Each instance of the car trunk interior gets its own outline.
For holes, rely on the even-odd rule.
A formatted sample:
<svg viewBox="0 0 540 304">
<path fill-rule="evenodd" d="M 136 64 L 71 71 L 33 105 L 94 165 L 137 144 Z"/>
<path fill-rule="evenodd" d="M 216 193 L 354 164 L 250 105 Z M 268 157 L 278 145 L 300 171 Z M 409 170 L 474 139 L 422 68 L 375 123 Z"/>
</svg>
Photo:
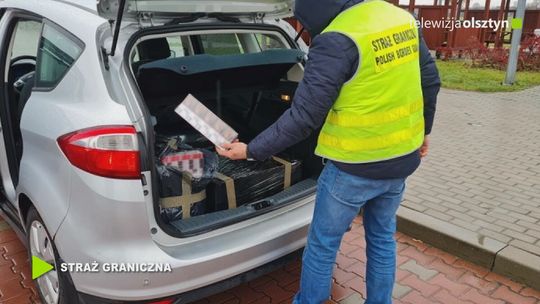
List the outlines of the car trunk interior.
<svg viewBox="0 0 540 304">
<path fill-rule="evenodd" d="M 187 95 L 191 94 L 226 123 L 238 132 L 240 141 L 248 143 L 278 119 L 290 106 L 303 71 L 301 63 L 304 57 L 301 51 L 284 47 L 286 39 L 277 40 L 277 34 L 260 35 L 255 33 L 210 35 L 190 35 L 178 33 L 174 36 L 146 38 L 134 46 L 131 56 L 132 69 L 147 107 L 152 116 L 155 138 L 155 162 L 159 176 L 161 219 L 180 236 L 194 235 L 250 218 L 279 208 L 315 192 L 316 179 L 322 169 L 322 160 L 313 155 L 317 134 L 313 134 L 305 140 L 287 149 L 274 158 L 261 162 L 239 161 L 234 162 L 218 157 L 212 144 L 174 111 Z M 201 166 L 202 178 L 174 170 L 163 162 L 164 156 L 190 152 L 202 150 L 203 160 L 189 158 L 184 165 L 192 173 L 193 167 Z M 250 37 L 258 43 L 260 49 L 247 51 Z"/>
</svg>

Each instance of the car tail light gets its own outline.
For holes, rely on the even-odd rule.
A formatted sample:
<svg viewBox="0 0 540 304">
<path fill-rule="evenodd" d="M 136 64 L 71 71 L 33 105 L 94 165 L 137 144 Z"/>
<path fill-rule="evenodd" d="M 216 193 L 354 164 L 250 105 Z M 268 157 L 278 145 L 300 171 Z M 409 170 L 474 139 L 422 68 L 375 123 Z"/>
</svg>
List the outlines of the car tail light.
<svg viewBox="0 0 540 304">
<path fill-rule="evenodd" d="M 132 126 L 102 126 L 76 131 L 62 136 L 58 138 L 58 144 L 70 163 L 84 171 L 100 176 L 112 178 L 125 179 L 139 179 L 141 175 L 140 168 L 140 161 L 136 129 Z"/>
<path fill-rule="evenodd" d="M 163 300 L 162 300 L 150 302 L 147 304 L 172 304 L 174 303 L 174 299 L 165 299 Z"/>
</svg>

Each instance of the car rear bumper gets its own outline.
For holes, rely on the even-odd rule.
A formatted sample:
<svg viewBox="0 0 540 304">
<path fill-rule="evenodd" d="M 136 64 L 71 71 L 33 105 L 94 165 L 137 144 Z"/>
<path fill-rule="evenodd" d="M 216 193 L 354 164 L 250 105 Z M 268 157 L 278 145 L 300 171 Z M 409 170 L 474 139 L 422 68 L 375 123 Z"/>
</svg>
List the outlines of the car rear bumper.
<svg viewBox="0 0 540 304">
<path fill-rule="evenodd" d="M 138 303 L 148 303 L 149 301 L 170 300 L 175 304 L 182 304 L 194 302 L 209 296 L 217 294 L 258 278 L 269 273 L 277 270 L 290 263 L 296 262 L 300 263 L 303 251 L 303 248 L 298 250 L 287 255 L 251 270 L 216 283 L 194 290 L 180 294 L 158 299 L 143 301 L 127 302 L 123 301 L 111 300 L 97 297 L 82 293 L 79 294 L 79 299 L 82 304 L 106 304 L 129 303 L 133 304 Z"/>
<path fill-rule="evenodd" d="M 70 275 L 77 290 L 81 293 L 95 297 L 120 301 L 143 301 L 168 297 L 181 294 L 202 288 L 237 276 L 279 259 L 304 247 L 308 228 L 313 212 L 314 194 L 282 208 L 246 221 L 190 238 L 178 239 L 178 244 L 161 245 L 153 240 L 147 222 L 146 208 L 143 202 L 106 201 L 96 200 L 85 203 L 94 205 L 103 204 L 108 207 L 109 212 L 99 212 L 100 218 L 93 217 L 87 207 L 78 212 L 76 205 L 72 205 L 70 212 L 54 238 L 62 259 L 68 263 L 96 263 L 100 265 L 107 263 L 141 263 L 166 264 L 171 267 L 171 272 L 84 272 L 70 271 Z M 130 222 L 118 223 L 118 215 L 124 217 L 129 216 Z M 120 206 L 116 213 L 113 209 L 116 204 Z"/>
</svg>

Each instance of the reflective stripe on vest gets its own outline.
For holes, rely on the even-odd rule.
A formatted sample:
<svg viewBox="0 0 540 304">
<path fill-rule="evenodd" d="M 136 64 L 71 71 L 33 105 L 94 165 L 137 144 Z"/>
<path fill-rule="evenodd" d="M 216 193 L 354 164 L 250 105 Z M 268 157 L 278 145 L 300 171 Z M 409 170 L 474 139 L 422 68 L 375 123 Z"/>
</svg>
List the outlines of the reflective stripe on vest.
<svg viewBox="0 0 540 304">
<path fill-rule="evenodd" d="M 419 61 L 419 40 L 415 20 L 409 13 L 384 1 L 378 0 L 368 0 L 339 14 L 323 32 L 337 32 L 346 35 L 356 43 L 360 56 L 358 70 L 351 80 L 344 84 L 323 126 L 315 153 L 320 156 L 333 160 L 349 163 L 367 163 L 395 158 L 412 152 L 420 147 L 423 141 L 424 133 L 423 102 Z"/>
</svg>

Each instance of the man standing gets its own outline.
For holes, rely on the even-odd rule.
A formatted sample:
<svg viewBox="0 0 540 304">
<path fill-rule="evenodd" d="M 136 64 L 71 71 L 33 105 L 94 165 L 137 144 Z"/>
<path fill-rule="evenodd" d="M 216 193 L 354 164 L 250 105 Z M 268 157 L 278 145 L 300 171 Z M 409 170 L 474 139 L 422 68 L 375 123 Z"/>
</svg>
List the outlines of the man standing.
<svg viewBox="0 0 540 304">
<path fill-rule="evenodd" d="M 363 223 L 365 229 L 367 264 L 366 269 L 367 303 L 390 304 L 396 269 L 395 216 L 403 195 L 406 178 L 416 170 L 422 157 L 427 155 L 429 143 L 428 138 L 433 122 L 437 96 L 440 86 L 438 72 L 413 18 L 409 13 L 382 0 L 296 0 L 295 16 L 314 38 L 305 69 L 304 78 L 299 85 L 291 107 L 279 120 L 247 145 L 243 143 L 233 143 L 217 151 L 223 156 L 233 159 L 253 158 L 261 161 L 302 140 L 323 124 L 315 153 L 328 160 L 319 180 L 314 214 L 303 259 L 300 289 L 294 299 L 294 303 L 322 303 L 330 297 L 333 267 L 342 237 L 361 208 L 365 209 Z"/>
</svg>

